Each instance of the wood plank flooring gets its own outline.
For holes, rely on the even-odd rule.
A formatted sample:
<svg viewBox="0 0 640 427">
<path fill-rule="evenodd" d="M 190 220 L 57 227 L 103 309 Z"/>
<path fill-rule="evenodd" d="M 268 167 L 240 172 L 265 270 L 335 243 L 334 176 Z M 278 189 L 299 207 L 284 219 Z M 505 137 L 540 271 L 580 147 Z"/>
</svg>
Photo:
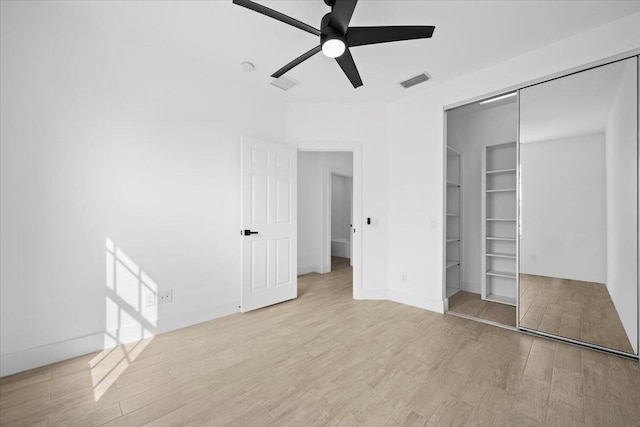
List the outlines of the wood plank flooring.
<svg viewBox="0 0 640 427">
<path fill-rule="evenodd" d="M 311 274 L 299 277 L 299 299 L 246 314 L 237 314 L 137 342 L 0 379 L 0 424 L 10 426 L 139 426 L 228 426 L 371 426 L 474 425 L 497 426 L 577 425 L 636 426 L 640 424 L 640 363 L 566 345 L 447 315 L 443 315 L 387 301 L 356 301 L 352 299 L 351 269 L 345 266 L 325 275 Z"/>
<path fill-rule="evenodd" d="M 605 284 L 524 274 L 520 274 L 520 322 L 521 326 L 610 348 L 632 353 L 634 352 Z"/>
<path fill-rule="evenodd" d="M 516 327 L 516 308 L 513 306 L 482 300 L 481 295 L 465 291 L 459 291 L 449 298 L 449 311 L 499 323 L 507 326 Z"/>
</svg>

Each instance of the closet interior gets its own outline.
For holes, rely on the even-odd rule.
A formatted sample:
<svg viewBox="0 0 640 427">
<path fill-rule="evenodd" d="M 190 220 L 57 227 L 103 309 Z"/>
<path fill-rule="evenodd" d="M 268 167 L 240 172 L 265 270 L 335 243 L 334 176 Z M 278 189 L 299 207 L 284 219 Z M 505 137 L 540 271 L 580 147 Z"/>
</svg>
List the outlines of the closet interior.
<svg viewBox="0 0 640 427">
<path fill-rule="evenodd" d="M 445 277 L 448 311 L 470 317 L 478 318 L 512 327 L 516 327 L 517 270 L 517 214 L 518 210 L 517 185 L 517 135 L 518 127 L 517 94 L 508 97 L 465 105 L 446 112 L 447 134 L 446 165 L 447 186 L 446 191 L 446 256 Z"/>
</svg>

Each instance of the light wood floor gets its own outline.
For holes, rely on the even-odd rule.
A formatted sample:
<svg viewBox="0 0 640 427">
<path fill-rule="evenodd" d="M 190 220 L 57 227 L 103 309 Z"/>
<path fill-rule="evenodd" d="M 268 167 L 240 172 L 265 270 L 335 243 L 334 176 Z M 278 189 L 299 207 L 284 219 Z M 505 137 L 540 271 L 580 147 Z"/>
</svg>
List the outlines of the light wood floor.
<svg viewBox="0 0 640 427">
<path fill-rule="evenodd" d="M 449 311 L 499 323 L 507 326 L 516 327 L 516 308 L 513 306 L 482 300 L 480 294 L 463 291 L 460 291 L 449 298 Z"/>
<path fill-rule="evenodd" d="M 633 354 L 633 350 L 605 284 L 520 274 L 520 306 L 521 326 L 627 352 Z"/>
<path fill-rule="evenodd" d="M 0 380 L 0 423 L 4 425 L 55 425 L 88 427 L 97 425 L 218 426 L 294 426 L 331 425 L 350 426 L 475 425 L 498 426 L 573 425 L 628 426 L 640 424 L 640 363 L 566 345 L 447 315 L 443 315 L 387 301 L 356 301 L 352 299 L 351 269 L 346 266 L 326 275 L 310 274 L 299 278 L 299 299 L 246 314 L 233 315 L 155 337 L 151 339 L 29 371 Z"/>
</svg>

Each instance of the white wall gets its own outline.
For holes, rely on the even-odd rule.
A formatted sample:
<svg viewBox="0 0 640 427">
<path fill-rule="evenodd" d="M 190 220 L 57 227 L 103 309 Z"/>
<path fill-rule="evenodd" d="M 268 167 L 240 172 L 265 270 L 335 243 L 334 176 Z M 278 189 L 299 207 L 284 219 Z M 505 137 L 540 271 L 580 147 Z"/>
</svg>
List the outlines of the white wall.
<svg viewBox="0 0 640 427">
<path fill-rule="evenodd" d="M 211 71 L 167 54 L 162 46 L 139 45 L 134 38 L 121 39 L 117 28 L 86 23 L 66 14 L 53 3 L 2 2 L 1 41 L 1 285 L 0 289 L 1 375 L 97 350 L 103 345 L 105 329 L 122 339 L 135 338 L 145 331 L 155 333 L 238 311 L 240 263 L 239 214 L 239 140 L 245 134 L 280 141 L 285 139 L 285 104 L 245 90 L 229 76 L 215 81 Z M 149 288 L 173 289 L 173 302 L 151 310 L 138 308 L 137 292 L 141 279 Z M 117 248 L 117 276 L 113 284 L 113 247 L 105 247 L 109 238 Z"/>
<path fill-rule="evenodd" d="M 513 103 L 464 114 L 449 113 L 447 120 L 447 143 L 463 155 L 463 180 L 462 184 L 463 212 L 462 218 L 463 266 L 462 289 L 470 292 L 481 293 L 481 265 L 481 194 L 482 152 L 485 146 L 517 141 L 517 104 Z"/>
<path fill-rule="evenodd" d="M 298 159 L 298 275 L 314 272 L 321 273 L 323 269 L 322 232 L 323 210 L 323 163 L 321 154 L 313 152 L 298 152 Z"/>
<path fill-rule="evenodd" d="M 328 218 L 328 207 L 323 196 L 325 183 L 330 179 L 331 170 L 338 170 L 348 174 L 353 174 L 353 157 L 352 153 L 326 152 L 311 152 L 299 151 L 298 157 L 298 274 L 302 275 L 311 272 L 324 273 L 330 271 L 330 259 L 325 259 L 323 247 L 325 238 L 323 234 Z M 330 245 L 330 241 L 325 243 Z"/>
<path fill-rule="evenodd" d="M 570 138 L 522 144 L 520 148 L 521 180 L 521 206 L 520 273 L 600 283 L 605 283 L 607 279 L 607 229 L 605 155 L 604 133 L 598 133 Z"/>
<path fill-rule="evenodd" d="M 242 134 L 290 142 L 326 141 L 363 143 L 363 216 L 372 218 L 372 225 L 363 227 L 363 297 L 384 297 L 438 311 L 443 309 L 442 274 L 443 155 L 443 106 L 618 53 L 640 47 L 640 14 L 636 14 L 442 85 L 415 94 L 392 105 L 295 103 L 287 106 L 233 84 L 234 76 L 223 76 L 219 85 L 212 77 L 216 72 L 166 53 L 163 46 L 140 46 L 132 39 L 122 40 L 117 28 L 73 20 L 48 3 L 2 2 L 0 79 L 1 103 L 1 277 L 0 296 L 1 368 L 3 374 L 95 350 L 105 338 L 107 297 L 115 297 L 106 285 L 108 256 L 105 246 L 108 237 L 139 266 L 159 289 L 173 288 L 174 302 L 159 308 L 157 331 L 237 310 L 239 270 L 239 153 L 238 140 Z M 429 229 L 430 218 L 438 221 L 436 229 Z M 406 272 L 407 281 L 401 283 L 402 272 Z"/>
<path fill-rule="evenodd" d="M 638 165 L 637 130 L 638 117 L 635 113 L 637 108 L 637 61 L 631 60 L 624 73 L 607 123 L 605 148 L 606 152 L 607 220 L 607 238 L 608 264 L 607 287 L 633 348 L 637 353 L 637 300 L 638 230 L 637 193 Z"/>
<path fill-rule="evenodd" d="M 355 230 L 362 235 L 362 298 L 385 298 L 387 286 L 388 236 L 388 156 L 389 150 L 387 140 L 387 106 L 383 104 L 337 104 L 315 103 L 294 103 L 287 106 L 287 139 L 292 145 L 309 142 L 331 142 L 336 144 L 358 142 L 362 143 L 363 160 L 362 195 L 363 217 L 371 217 L 372 224 L 367 226 L 363 218 L 363 230 Z"/>
<path fill-rule="evenodd" d="M 344 240 L 350 238 L 351 204 L 352 181 L 350 177 L 340 175 L 332 174 L 331 178 L 332 182 L 331 193 L 331 240 Z"/>
<path fill-rule="evenodd" d="M 480 96 L 620 53 L 640 48 L 640 14 L 634 14 L 625 18 L 588 31 L 438 86 L 420 91 L 414 95 L 392 104 L 390 111 L 389 146 L 390 169 L 389 196 L 389 271 L 388 281 L 391 292 L 403 292 L 403 302 L 442 312 L 444 306 L 443 283 L 443 234 L 441 229 L 443 214 L 443 107 Z M 408 282 L 401 282 L 402 271 L 407 272 Z M 432 218 L 439 225 L 435 230 L 429 226 Z"/>
</svg>

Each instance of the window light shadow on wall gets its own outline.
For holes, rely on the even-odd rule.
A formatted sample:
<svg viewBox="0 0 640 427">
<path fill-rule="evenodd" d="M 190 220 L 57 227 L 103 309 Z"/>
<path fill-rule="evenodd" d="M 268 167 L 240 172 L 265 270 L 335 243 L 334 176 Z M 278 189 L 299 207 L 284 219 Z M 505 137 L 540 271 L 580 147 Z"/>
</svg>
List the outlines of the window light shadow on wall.
<svg viewBox="0 0 640 427">
<path fill-rule="evenodd" d="M 104 350 L 97 354 L 89 363 L 93 387 L 94 400 L 98 401 L 115 383 L 135 359 L 139 357 L 152 340 L 157 331 L 158 308 L 157 303 L 158 285 L 129 256 L 110 239 L 106 237 L 106 312 L 104 342 Z"/>
</svg>

